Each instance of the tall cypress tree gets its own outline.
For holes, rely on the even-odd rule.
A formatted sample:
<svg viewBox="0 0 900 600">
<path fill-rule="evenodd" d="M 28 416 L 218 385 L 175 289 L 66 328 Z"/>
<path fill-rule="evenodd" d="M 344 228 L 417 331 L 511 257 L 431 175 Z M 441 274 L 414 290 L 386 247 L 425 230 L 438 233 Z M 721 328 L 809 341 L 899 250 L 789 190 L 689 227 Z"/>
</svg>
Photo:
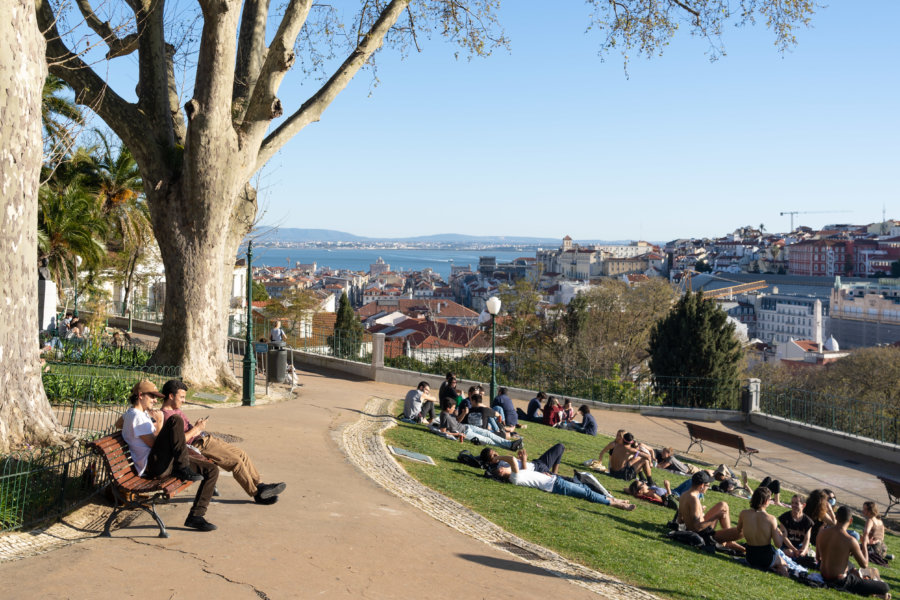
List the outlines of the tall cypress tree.
<svg viewBox="0 0 900 600">
<path fill-rule="evenodd" d="M 328 338 L 328 343 L 331 348 L 335 357 L 350 359 L 358 359 L 363 336 L 363 328 L 352 307 L 346 292 L 343 292 L 339 302 L 339 307 L 337 312 L 333 335 Z"/>
<path fill-rule="evenodd" d="M 742 348 L 734 333 L 734 325 L 727 322 L 727 314 L 713 302 L 704 299 L 702 293 L 695 294 L 688 291 L 673 307 L 669 314 L 658 322 L 652 329 L 649 343 L 650 365 L 657 391 L 667 404 L 697 407 L 720 408 L 737 408 L 739 384 L 738 366 L 742 355 Z"/>
</svg>

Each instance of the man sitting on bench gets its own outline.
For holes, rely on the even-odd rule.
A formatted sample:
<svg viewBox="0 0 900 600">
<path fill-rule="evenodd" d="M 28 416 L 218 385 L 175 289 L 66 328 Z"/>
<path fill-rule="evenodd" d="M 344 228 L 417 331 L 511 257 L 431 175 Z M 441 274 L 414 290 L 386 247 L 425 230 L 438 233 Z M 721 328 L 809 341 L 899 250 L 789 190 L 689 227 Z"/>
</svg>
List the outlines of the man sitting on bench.
<svg viewBox="0 0 900 600">
<path fill-rule="evenodd" d="M 278 501 L 278 496 L 287 486 L 283 483 L 266 484 L 260 482 L 260 476 L 249 456 L 240 448 L 206 434 L 207 418 L 202 418 L 192 425 L 181 410 L 185 400 L 187 387 L 184 383 L 178 380 L 169 380 L 164 385 L 162 391 L 164 397 L 162 410 L 166 421 L 175 414 L 182 419 L 187 443 L 198 450 L 203 456 L 222 469 L 231 472 L 235 480 L 257 504 L 271 505 Z"/>
<path fill-rule="evenodd" d="M 133 387 L 129 399 L 131 406 L 121 419 L 122 435 L 128 445 L 137 474 L 151 478 L 162 478 L 171 475 L 186 481 L 202 481 L 184 526 L 203 531 L 214 531 L 217 527 L 203 518 L 214 492 L 219 468 L 207 460 L 188 452 L 182 418 L 176 415 L 164 421 L 162 412 L 153 406 L 162 395 L 154 384 L 147 380 L 142 380 Z"/>
</svg>

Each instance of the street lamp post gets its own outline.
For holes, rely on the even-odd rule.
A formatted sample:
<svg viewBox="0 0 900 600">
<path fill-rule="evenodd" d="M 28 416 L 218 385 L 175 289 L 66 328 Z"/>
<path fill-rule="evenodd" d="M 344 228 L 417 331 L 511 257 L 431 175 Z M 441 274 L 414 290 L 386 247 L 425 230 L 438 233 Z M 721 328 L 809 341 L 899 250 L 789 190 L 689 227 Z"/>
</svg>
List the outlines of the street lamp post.
<svg viewBox="0 0 900 600">
<path fill-rule="evenodd" d="M 486 301 L 486 308 L 491 317 L 492 343 L 491 377 L 490 388 L 490 402 L 493 403 L 496 393 L 496 366 L 495 329 L 495 317 L 500 312 L 501 300 L 495 296 L 492 297 Z"/>
<path fill-rule="evenodd" d="M 79 255 L 75 255 L 74 260 L 74 298 L 73 317 L 78 317 L 78 311 L 77 307 L 78 297 L 78 268 L 82 262 L 82 257 Z"/>
<path fill-rule="evenodd" d="M 243 388 L 242 406 L 255 406 L 255 383 L 256 361 L 253 339 L 252 306 L 252 239 L 248 244 L 246 259 L 247 261 L 247 284 L 246 291 L 247 313 L 246 317 L 247 321 L 245 344 L 245 354 L 243 360 Z"/>
</svg>

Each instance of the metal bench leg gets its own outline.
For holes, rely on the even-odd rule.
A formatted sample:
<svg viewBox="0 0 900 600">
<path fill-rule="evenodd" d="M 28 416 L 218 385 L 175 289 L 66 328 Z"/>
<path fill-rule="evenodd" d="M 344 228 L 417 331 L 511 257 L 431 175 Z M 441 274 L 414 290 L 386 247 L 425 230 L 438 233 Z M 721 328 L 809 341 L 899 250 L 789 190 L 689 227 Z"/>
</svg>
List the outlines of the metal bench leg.
<svg viewBox="0 0 900 600">
<path fill-rule="evenodd" d="M 111 537 L 111 526 L 117 515 L 122 509 L 121 505 L 116 505 L 113 511 L 106 521 L 105 525 L 104 530 L 100 535 L 102 537 Z"/>
<path fill-rule="evenodd" d="M 752 467 L 752 453 L 744 453 L 739 450 L 739 455 L 737 460 L 734 466 L 737 467 L 740 461 L 745 457 L 748 461 L 748 466 Z"/>
<path fill-rule="evenodd" d="M 158 514 L 155 509 L 155 504 L 151 504 L 149 508 L 142 505 L 141 508 L 150 514 L 154 519 L 159 526 L 160 532 L 158 537 L 163 538 L 168 538 L 169 534 L 161 518 Z"/>
<path fill-rule="evenodd" d="M 700 451 L 703 452 L 704 450 L 702 443 L 702 440 L 692 438 L 689 446 L 685 452 L 689 452 L 692 447 L 696 444 L 700 446 Z"/>
</svg>

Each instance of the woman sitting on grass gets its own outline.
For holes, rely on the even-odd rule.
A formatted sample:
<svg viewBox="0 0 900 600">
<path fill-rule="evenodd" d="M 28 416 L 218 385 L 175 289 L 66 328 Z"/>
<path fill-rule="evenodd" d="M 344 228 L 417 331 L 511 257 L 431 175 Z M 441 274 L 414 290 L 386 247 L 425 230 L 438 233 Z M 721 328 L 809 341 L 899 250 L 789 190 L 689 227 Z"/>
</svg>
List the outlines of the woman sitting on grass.
<svg viewBox="0 0 900 600">
<path fill-rule="evenodd" d="M 561 422 L 561 408 L 558 401 L 554 396 L 550 396 L 547 401 L 543 409 L 543 423 L 552 427 L 554 427 Z"/>
</svg>

